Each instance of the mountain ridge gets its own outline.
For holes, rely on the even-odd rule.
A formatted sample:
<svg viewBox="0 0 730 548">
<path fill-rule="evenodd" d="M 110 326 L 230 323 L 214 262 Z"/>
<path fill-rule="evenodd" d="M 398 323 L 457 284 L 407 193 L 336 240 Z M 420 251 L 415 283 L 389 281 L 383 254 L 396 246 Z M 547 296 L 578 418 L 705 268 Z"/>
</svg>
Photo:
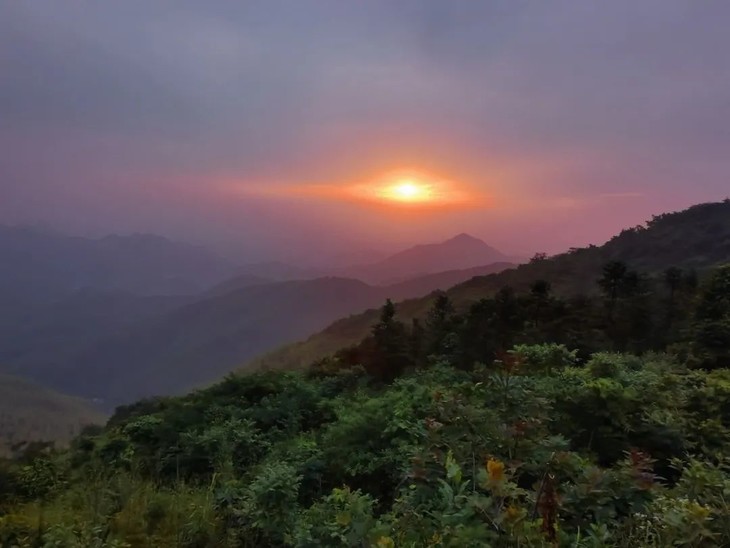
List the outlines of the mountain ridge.
<svg viewBox="0 0 730 548">
<path fill-rule="evenodd" d="M 172 295 L 198 292 L 234 274 L 237 268 L 234 264 L 202 246 L 172 241 L 164 237 L 150 234 L 110 235 L 97 239 L 65 235 L 58 232 L 27 227 L 16 227 L 0 224 L 0 256 L 3 260 L 0 266 L 0 305 L 48 302 L 85 288 L 134 292 L 143 295 Z"/>
<path fill-rule="evenodd" d="M 719 202 L 697 204 L 684 210 L 656 215 L 644 224 L 625 229 L 601 246 L 576 248 L 549 258 L 538 256 L 528 263 L 496 273 L 470 279 L 451 288 L 446 292 L 457 307 L 464 307 L 482 297 L 487 297 L 506 285 L 518 291 L 526 291 L 533 282 L 540 279 L 548 281 L 557 294 L 575 294 L 597 292 L 596 280 L 604 263 L 614 260 L 626 261 L 632 268 L 647 272 L 656 272 L 676 265 L 699 270 L 730 261 L 730 199 Z M 377 321 L 378 310 L 370 310 L 361 314 L 338 320 L 322 331 L 306 339 L 282 347 L 242 365 L 239 371 L 258 369 L 299 369 L 344 347 L 359 342 L 368 334 L 371 326 Z M 431 306 L 433 296 L 397 302 L 398 315 L 407 321 L 413 318 L 423 317 Z"/>
</svg>

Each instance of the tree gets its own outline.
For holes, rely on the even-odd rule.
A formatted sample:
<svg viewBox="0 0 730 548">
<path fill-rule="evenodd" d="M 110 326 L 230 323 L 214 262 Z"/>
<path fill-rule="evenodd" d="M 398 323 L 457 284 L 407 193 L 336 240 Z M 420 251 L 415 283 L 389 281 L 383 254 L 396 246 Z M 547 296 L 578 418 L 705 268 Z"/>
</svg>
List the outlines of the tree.
<svg viewBox="0 0 730 548">
<path fill-rule="evenodd" d="M 608 299 L 611 309 L 621 294 L 625 281 L 628 270 L 626 264 L 620 261 L 611 261 L 603 267 L 602 277 L 598 281 L 599 285 Z"/>
<path fill-rule="evenodd" d="M 465 317 L 461 330 L 461 367 L 470 368 L 476 363 L 491 363 L 495 358 L 498 347 L 493 322 L 495 304 L 493 299 L 481 299 L 471 305 Z"/>
<path fill-rule="evenodd" d="M 679 289 L 683 279 L 683 272 L 680 268 L 674 267 L 670 267 L 664 271 L 664 281 L 667 288 L 669 292 L 670 300 L 673 300 L 676 293 Z"/>
<path fill-rule="evenodd" d="M 458 322 L 454 312 L 454 308 L 447 294 L 442 292 L 438 294 L 432 306 L 427 315 L 425 323 L 426 339 L 426 350 L 428 355 L 447 356 L 454 352 L 449 341 L 453 341 L 453 335 L 457 327 Z"/>
<path fill-rule="evenodd" d="M 695 312 L 693 329 L 694 335 L 694 352 L 699 359 L 701 366 L 709 368 L 730 367 L 730 266 L 726 266 L 717 270 L 702 289 L 699 302 Z"/>
<path fill-rule="evenodd" d="M 539 326 L 542 322 L 544 311 L 548 307 L 551 295 L 551 285 L 548 281 L 540 279 L 531 284 L 530 293 L 532 304 L 531 318 L 535 326 Z"/>
<path fill-rule="evenodd" d="M 379 322 L 372 327 L 372 335 L 374 346 L 374 363 L 370 364 L 370 370 L 381 380 L 390 381 L 399 375 L 412 364 L 408 351 L 409 343 L 406 332 L 405 325 L 401 322 L 395 319 L 395 304 L 388 298 L 381 310 Z"/>
<path fill-rule="evenodd" d="M 521 304 L 511 287 L 505 286 L 497 292 L 494 299 L 495 305 L 494 326 L 499 344 L 499 350 L 506 351 L 513 346 L 516 335 L 522 330 L 524 322 Z"/>
<path fill-rule="evenodd" d="M 683 279 L 683 274 L 682 270 L 676 267 L 670 267 L 664 271 L 663 280 L 668 292 L 666 316 L 666 333 L 669 333 L 672 329 L 676 313 L 676 296 L 681 287 Z"/>
<path fill-rule="evenodd" d="M 410 343 L 409 347 L 409 351 L 411 358 L 415 363 L 417 365 L 421 365 L 424 360 L 424 351 L 426 334 L 422 322 L 417 318 L 413 318 L 409 338 Z"/>
<path fill-rule="evenodd" d="M 630 341 L 646 346 L 645 338 L 652 332 L 652 320 L 650 312 L 648 285 L 646 277 L 635 271 L 629 271 L 625 263 L 618 261 L 611 261 L 604 266 L 602 276 L 598 281 L 606 299 L 607 317 L 607 333 L 612 340 L 616 349 L 625 350 Z"/>
</svg>

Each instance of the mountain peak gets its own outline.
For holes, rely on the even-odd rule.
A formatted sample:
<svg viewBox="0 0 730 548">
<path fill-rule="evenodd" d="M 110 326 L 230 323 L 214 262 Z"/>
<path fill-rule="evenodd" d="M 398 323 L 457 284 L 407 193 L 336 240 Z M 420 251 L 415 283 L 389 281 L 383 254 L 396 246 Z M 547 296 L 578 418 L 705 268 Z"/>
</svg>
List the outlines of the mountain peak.
<svg viewBox="0 0 730 548">
<path fill-rule="evenodd" d="M 466 233 L 460 233 L 442 243 L 454 243 L 469 242 L 473 242 L 484 243 L 482 240 L 471 235 Z"/>
<path fill-rule="evenodd" d="M 416 245 L 393 255 L 374 264 L 359 268 L 356 272 L 351 272 L 351 276 L 375 284 L 390 284 L 416 277 L 451 270 L 461 270 L 488 265 L 499 262 L 509 261 L 509 258 L 483 241 L 466 233 L 461 233 L 447 240 L 437 243 Z"/>
</svg>

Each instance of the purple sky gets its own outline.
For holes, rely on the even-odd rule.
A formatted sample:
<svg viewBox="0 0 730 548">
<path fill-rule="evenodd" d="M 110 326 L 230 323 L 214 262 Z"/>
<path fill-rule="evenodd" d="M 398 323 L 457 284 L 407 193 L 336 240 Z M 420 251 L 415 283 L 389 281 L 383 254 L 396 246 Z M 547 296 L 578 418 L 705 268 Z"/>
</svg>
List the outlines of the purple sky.
<svg viewBox="0 0 730 548">
<path fill-rule="evenodd" d="M 36 0 L 0 3 L 0 223 L 44 223 L 79 234 L 144 231 L 247 250 L 251 259 L 277 258 L 315 262 L 365 248 L 382 249 L 445 238 L 465 230 L 511 253 L 556 252 L 571 246 L 600 243 L 625 226 L 634 225 L 654 214 L 730 195 L 730 3 L 662 0 L 624 1 L 376 1 L 311 0 L 110 2 Z M 473 188 L 489 200 L 479 207 L 411 212 L 294 193 L 249 194 L 246 188 L 360 184 L 408 167 Z"/>
</svg>

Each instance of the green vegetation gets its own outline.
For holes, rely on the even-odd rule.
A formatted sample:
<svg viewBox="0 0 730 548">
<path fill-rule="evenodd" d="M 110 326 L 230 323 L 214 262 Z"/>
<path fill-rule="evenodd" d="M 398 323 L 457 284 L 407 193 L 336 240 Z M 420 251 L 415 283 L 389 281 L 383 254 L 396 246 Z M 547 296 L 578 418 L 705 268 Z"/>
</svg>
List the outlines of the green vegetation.
<svg viewBox="0 0 730 548">
<path fill-rule="evenodd" d="M 383 306 L 365 338 L 300 372 L 264 372 L 231 378 L 185 397 L 148 400 L 118 409 L 102 433 L 80 435 L 66 452 L 23 455 L 0 471 L 0 542 L 7 546 L 129 547 L 365 546 L 388 547 L 452 546 L 695 547 L 730 545 L 730 360 L 730 266 L 716 268 L 699 285 L 693 271 L 670 268 L 660 274 L 640 273 L 615 260 L 605 263 L 593 283 L 597 291 L 585 296 L 558 297 L 547 279 L 535 279 L 522 291 L 505 287 L 464 307 L 456 307 L 448 294 L 439 294 L 418 321 L 403 323 L 390 301 Z"/>
<path fill-rule="evenodd" d="M 0 456 L 8 456 L 25 448 L 25 442 L 54 442 L 59 445 L 65 445 L 79 434 L 85 426 L 104 423 L 105 418 L 101 413 L 93 408 L 89 402 L 60 394 L 13 376 L 0 375 Z"/>
</svg>

